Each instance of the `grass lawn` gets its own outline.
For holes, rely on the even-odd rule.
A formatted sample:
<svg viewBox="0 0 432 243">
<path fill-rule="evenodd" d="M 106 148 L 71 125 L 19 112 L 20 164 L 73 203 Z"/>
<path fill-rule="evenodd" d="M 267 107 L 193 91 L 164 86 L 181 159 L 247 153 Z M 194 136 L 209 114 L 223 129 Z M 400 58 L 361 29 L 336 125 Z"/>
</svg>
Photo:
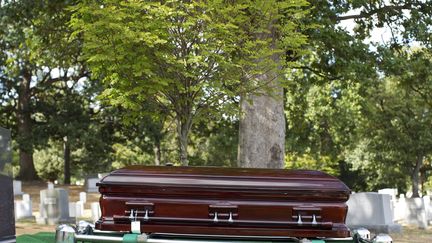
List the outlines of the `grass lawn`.
<svg viewBox="0 0 432 243">
<path fill-rule="evenodd" d="M 428 229 L 424 230 L 409 226 L 404 226 L 403 228 L 403 232 L 399 234 L 391 234 L 392 239 L 393 237 L 393 242 L 398 243 L 431 243 L 432 241 L 432 227 L 428 227 Z"/>
</svg>

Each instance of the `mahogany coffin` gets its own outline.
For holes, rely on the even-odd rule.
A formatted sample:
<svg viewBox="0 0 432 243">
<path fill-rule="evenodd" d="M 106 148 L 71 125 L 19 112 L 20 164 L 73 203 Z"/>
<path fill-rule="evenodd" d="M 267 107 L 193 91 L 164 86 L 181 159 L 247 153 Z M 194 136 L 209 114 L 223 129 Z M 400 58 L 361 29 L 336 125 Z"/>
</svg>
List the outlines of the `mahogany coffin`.
<svg viewBox="0 0 432 243">
<path fill-rule="evenodd" d="M 247 236 L 291 237 L 331 237 L 336 238 L 349 237 L 349 230 L 345 224 L 347 209 L 346 203 L 350 194 L 350 189 L 338 179 L 319 171 L 262 169 L 195 167 L 176 167 L 170 166 L 162 167 L 132 166 L 112 172 L 98 183 L 101 195 L 100 202 L 102 217 L 95 223 L 98 230 L 130 232 L 133 222 L 135 230 L 139 220 L 138 227 L 142 233 L 160 233 Z"/>
</svg>

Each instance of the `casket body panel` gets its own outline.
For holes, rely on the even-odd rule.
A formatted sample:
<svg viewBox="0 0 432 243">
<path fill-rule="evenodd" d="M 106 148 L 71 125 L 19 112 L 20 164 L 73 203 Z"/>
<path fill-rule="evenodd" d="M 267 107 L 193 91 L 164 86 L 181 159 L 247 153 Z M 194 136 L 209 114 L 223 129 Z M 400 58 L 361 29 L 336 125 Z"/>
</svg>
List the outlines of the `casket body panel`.
<svg viewBox="0 0 432 243">
<path fill-rule="evenodd" d="M 140 221 L 141 231 L 147 233 L 165 233 L 252 236 L 320 237 L 349 237 L 349 229 L 344 225 L 347 212 L 346 202 L 351 191 L 338 179 L 318 171 L 299 171 L 264 169 L 243 169 L 200 167 L 151 167 L 135 166 L 115 171 L 101 180 L 98 187 L 101 194 L 100 202 L 102 213 L 100 220 L 96 222 L 96 228 L 102 230 L 131 231 L 131 221 Z"/>
</svg>

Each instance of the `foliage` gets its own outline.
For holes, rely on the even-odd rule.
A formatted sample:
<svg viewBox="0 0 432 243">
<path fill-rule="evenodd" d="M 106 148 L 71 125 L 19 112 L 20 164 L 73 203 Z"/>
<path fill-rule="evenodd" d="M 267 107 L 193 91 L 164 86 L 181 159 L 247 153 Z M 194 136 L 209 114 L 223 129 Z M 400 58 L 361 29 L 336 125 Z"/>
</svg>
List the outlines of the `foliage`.
<svg viewBox="0 0 432 243">
<path fill-rule="evenodd" d="M 113 151 L 114 149 L 112 168 L 115 169 L 119 169 L 127 166 L 140 164 L 141 165 L 149 165 L 153 164 L 153 160 L 149 154 L 142 151 L 139 147 L 135 145 L 130 141 L 124 144 L 117 143 L 113 145 Z"/>
<path fill-rule="evenodd" d="M 237 165 L 238 128 L 238 120 L 222 119 L 222 121 L 206 123 L 202 122 L 196 125 L 195 132 L 192 137 L 191 148 L 192 146 L 191 153 L 190 164 L 197 166 L 203 165 L 208 166 L 219 166 L 236 167 Z"/>
<path fill-rule="evenodd" d="M 115 105 L 120 105 L 129 110 L 138 111 L 143 102 L 152 102 L 160 105 L 159 112 L 172 116 L 176 121 L 180 152 L 180 162 L 187 166 L 187 155 L 188 135 L 194 121 L 205 120 L 209 113 L 226 114 L 235 113 L 237 104 L 236 100 L 240 94 L 252 90 L 258 86 L 252 78 L 256 75 L 279 67 L 279 62 L 275 62 L 270 58 L 274 53 L 292 49 L 300 52 L 300 47 L 305 41 L 305 37 L 296 30 L 299 25 L 297 21 L 305 12 L 300 8 L 306 5 L 306 1 L 242 1 L 230 2 L 214 0 L 210 1 L 104 1 L 100 2 L 86 1 L 76 6 L 72 24 L 76 30 L 76 35 L 83 35 L 84 41 L 85 58 L 95 75 L 103 78 L 106 88 L 102 97 Z M 267 26 L 276 20 L 275 31 L 280 33 L 280 48 L 273 48 L 273 38 L 257 38 L 268 30 Z"/>
<path fill-rule="evenodd" d="M 65 9 L 75 1 L 33 1 L 23 0 L 21 1 L 1 1 L 0 6 L 0 58 L 0 101 L 2 105 L 0 109 L 7 114 L 5 124 L 12 129 L 18 143 L 21 169 L 18 176 L 25 180 L 37 179 L 32 157 L 34 147 L 41 142 L 46 142 L 49 138 L 43 133 L 37 135 L 33 129 L 37 124 L 39 102 L 47 97 L 50 88 L 58 82 L 76 82 L 87 73 L 78 60 L 80 45 L 77 39 L 69 40 L 70 30 L 67 23 L 71 14 Z"/>
<path fill-rule="evenodd" d="M 402 112 L 401 107 L 423 110 L 425 103 L 413 102 L 413 96 L 419 97 L 428 93 L 428 84 L 424 75 L 428 65 L 426 59 L 416 60 L 405 55 L 394 55 L 408 49 L 412 44 L 430 47 L 430 41 L 421 30 L 427 29 L 432 23 L 432 8 L 424 1 L 352 1 L 315 1 L 311 0 L 313 18 L 307 20 L 321 27 L 307 30 L 310 38 L 310 54 L 303 57 L 296 71 L 288 74 L 292 81 L 287 88 L 287 104 L 286 113 L 288 118 L 287 139 L 287 150 L 304 157 L 311 156 L 316 159 L 322 156 L 329 156 L 340 163 L 340 169 L 349 168 L 349 173 L 357 171 L 360 178 L 355 186 L 361 190 L 374 190 L 383 187 L 398 187 L 402 191 L 406 190 L 408 177 L 412 170 L 413 153 L 407 153 L 408 147 L 426 150 L 428 137 L 424 135 L 423 125 L 418 124 L 414 115 L 405 117 L 408 123 L 420 125 L 409 129 L 411 134 L 417 136 L 413 146 L 405 144 L 411 139 L 399 142 L 399 134 L 410 137 L 407 130 L 389 131 L 393 121 L 376 108 L 380 104 L 376 97 L 387 94 L 386 102 L 394 104 L 388 107 L 393 115 Z M 391 34 L 389 38 L 379 42 L 371 38 L 373 32 L 382 27 L 386 27 Z M 402 84 L 387 88 L 383 83 L 399 82 Z M 355 27 L 351 30 L 345 28 L 347 21 Z M 387 146 L 373 149 L 372 144 L 382 144 Z M 409 87 L 416 89 L 418 93 L 412 90 L 408 92 Z M 377 130 L 377 126 L 382 126 L 383 130 Z M 349 179 L 341 173 L 341 178 Z M 400 81 L 389 81 L 396 78 Z M 407 91 L 410 95 L 403 95 Z M 382 133 L 376 136 L 371 134 Z"/>
<path fill-rule="evenodd" d="M 317 159 L 316 159 L 309 155 L 305 155 L 305 154 L 300 156 L 296 154 L 287 154 L 285 158 L 285 162 L 286 168 L 291 169 L 310 169 L 323 171 L 332 175 L 337 176 L 339 175 L 338 167 L 338 163 L 331 160 L 331 158 L 326 156 L 321 156 Z"/>
<path fill-rule="evenodd" d="M 418 185 L 430 186 L 432 137 L 430 110 L 432 106 L 431 44 L 432 6 L 427 1 L 381 0 L 320 1 L 310 0 L 310 6 L 304 1 L 249 0 L 231 1 L 216 0 L 202 1 L 118 1 L 114 0 L 92 1 L 38 1 L 21 0 L 0 2 L 0 125 L 12 129 L 15 167 L 27 168 L 34 152 L 37 175 L 46 180 L 63 179 L 65 137 L 69 143 L 72 178 L 109 170 L 132 164 L 161 164 L 166 163 L 217 166 L 234 166 L 237 157 L 238 133 L 238 100 L 243 94 L 271 90 L 255 82 L 257 76 L 275 71 L 284 75 L 280 80 L 285 88 L 287 128 L 286 141 L 286 168 L 319 169 L 339 177 L 355 191 L 376 190 L 385 187 L 397 187 L 402 193 L 411 188 L 415 197 Z M 381 27 L 391 33 L 381 41 L 371 37 Z M 285 60 L 274 60 L 270 57 L 283 54 Z"/>
<path fill-rule="evenodd" d="M 63 152 L 62 144 L 54 141 L 50 141 L 49 144 L 50 146 L 44 149 L 36 150 L 34 154 L 35 162 L 35 167 L 37 171 L 39 176 L 43 179 L 47 181 L 54 182 L 54 181 L 63 179 L 62 176 L 64 167 Z"/>
<path fill-rule="evenodd" d="M 375 164 L 379 164 L 392 169 L 383 171 L 388 177 L 396 175 L 395 170 L 404 176 L 412 179 L 413 195 L 418 196 L 418 188 L 420 181 L 420 172 L 424 166 L 424 161 L 432 152 L 432 131 L 430 127 L 432 123 L 430 96 L 428 90 L 432 85 L 432 73 L 429 67 L 431 60 L 430 51 L 426 49 L 411 49 L 404 51 L 394 51 L 386 54 L 390 63 L 384 63 L 383 69 L 386 73 L 386 77 L 382 79 L 377 88 L 370 91 L 370 99 L 368 100 L 365 127 L 363 131 L 365 139 L 368 139 L 367 151 L 374 154 Z"/>
</svg>

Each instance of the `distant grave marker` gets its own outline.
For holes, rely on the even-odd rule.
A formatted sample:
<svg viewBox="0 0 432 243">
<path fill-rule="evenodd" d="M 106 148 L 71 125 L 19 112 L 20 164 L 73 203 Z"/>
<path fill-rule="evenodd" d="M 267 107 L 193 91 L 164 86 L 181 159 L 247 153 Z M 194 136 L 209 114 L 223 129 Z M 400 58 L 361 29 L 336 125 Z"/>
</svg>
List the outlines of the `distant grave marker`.
<svg viewBox="0 0 432 243">
<path fill-rule="evenodd" d="M 87 201 L 87 193 L 85 192 L 80 192 L 79 195 L 80 200 L 78 200 L 84 203 L 88 202 Z"/>
<path fill-rule="evenodd" d="M 401 226 L 394 223 L 391 202 L 391 196 L 386 194 L 381 194 L 373 192 L 365 192 L 361 193 L 352 194 L 347 203 L 348 207 L 348 211 L 346 223 L 352 229 L 363 227 L 372 231 L 382 233 L 401 232 Z"/>
<path fill-rule="evenodd" d="M 418 198 L 408 198 L 400 197 L 395 206 L 395 216 L 398 220 L 403 222 L 407 224 L 414 225 L 418 226 L 419 228 L 426 229 L 428 225 L 429 218 L 430 200 L 428 197 Z"/>
<path fill-rule="evenodd" d="M 91 213 L 92 221 L 95 222 L 96 222 L 101 216 L 100 204 L 97 202 L 92 202 L 91 205 Z"/>
<path fill-rule="evenodd" d="M 49 188 L 40 191 L 40 217 L 36 219 L 38 224 L 46 224 L 53 225 L 61 223 L 65 223 L 74 222 L 73 218 L 70 218 L 69 211 L 69 198 L 68 193 L 65 189 L 59 188 L 52 188 L 48 185 Z"/>
<path fill-rule="evenodd" d="M 95 177 L 90 177 L 92 178 L 87 178 L 85 184 L 85 188 L 86 192 L 91 193 L 99 192 L 98 191 L 98 187 L 96 185 L 100 180 L 99 178 Z"/>
<path fill-rule="evenodd" d="M 22 200 L 16 200 L 15 203 L 15 219 L 17 220 L 21 220 L 25 219 L 26 220 L 35 218 L 32 214 L 32 202 L 29 194 L 23 194 L 22 196 Z"/>
<path fill-rule="evenodd" d="M 396 200 L 397 199 L 398 189 L 396 188 L 386 188 L 378 190 L 378 193 L 381 194 L 386 194 L 391 195 L 392 199 L 392 200 Z"/>
<path fill-rule="evenodd" d="M 75 203 L 76 207 L 76 218 L 82 218 L 84 215 L 84 202 L 80 201 L 78 201 Z"/>
<path fill-rule="evenodd" d="M 22 182 L 18 180 L 13 180 L 13 189 L 15 197 L 17 195 L 21 195 L 23 194 L 22 189 Z"/>
</svg>

